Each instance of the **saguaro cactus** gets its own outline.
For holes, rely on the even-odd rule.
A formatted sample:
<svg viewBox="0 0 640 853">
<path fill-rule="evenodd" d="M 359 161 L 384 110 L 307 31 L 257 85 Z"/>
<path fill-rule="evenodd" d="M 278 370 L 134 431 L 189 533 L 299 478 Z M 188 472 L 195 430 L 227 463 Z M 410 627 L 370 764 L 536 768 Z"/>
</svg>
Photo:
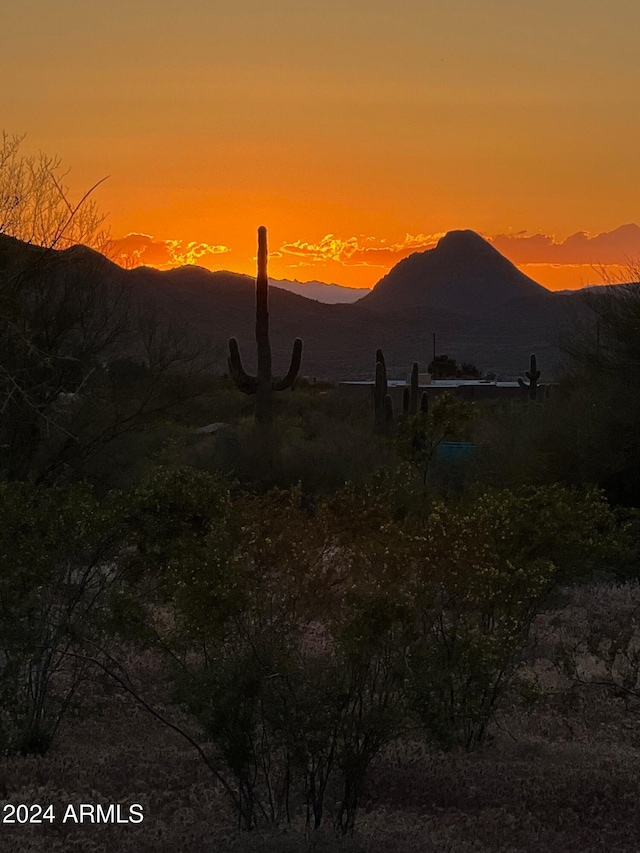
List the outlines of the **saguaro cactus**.
<svg viewBox="0 0 640 853">
<path fill-rule="evenodd" d="M 418 413 L 419 380 L 419 366 L 417 362 L 414 361 L 411 374 L 410 385 L 409 415 L 414 416 Z"/>
<path fill-rule="evenodd" d="M 388 387 L 386 373 L 386 366 L 382 350 L 378 349 L 376 353 L 376 367 L 374 393 L 374 423 L 376 431 L 382 433 L 387 432 L 392 428 L 394 419 L 393 406 L 393 402 L 388 392 Z"/>
<path fill-rule="evenodd" d="M 246 373 L 242 364 L 237 339 L 229 338 L 229 356 L 228 360 L 229 372 L 237 387 L 244 393 L 256 395 L 255 410 L 256 421 L 262 425 L 270 425 L 273 420 L 273 392 L 285 390 L 292 385 L 298 374 L 300 368 L 302 352 L 302 340 L 298 338 L 294 341 L 292 357 L 288 372 L 283 378 L 275 379 L 272 375 L 272 362 L 269 335 L 268 292 L 267 261 L 267 229 L 262 225 L 258 230 L 258 247 L 256 293 L 256 337 L 258 358 L 257 375 L 253 376 Z"/>
<path fill-rule="evenodd" d="M 525 374 L 529 381 L 527 384 L 523 379 L 518 378 L 518 382 L 521 388 L 529 390 L 529 399 L 536 401 L 538 385 L 537 384 L 541 374 L 539 370 L 537 370 L 537 363 L 535 354 L 531 354 L 530 361 L 530 370 L 525 372 Z"/>
<path fill-rule="evenodd" d="M 417 362 L 413 362 L 409 385 L 404 386 L 402 400 L 402 413 L 398 415 L 398 422 L 403 421 L 410 417 L 415 417 L 418 413 L 419 385 L 419 366 Z"/>
<path fill-rule="evenodd" d="M 411 393 L 409 388 L 405 387 L 403 390 L 402 405 L 402 418 L 405 419 L 409 416 L 410 412 L 411 402 Z M 400 415 L 397 419 L 400 420 Z"/>
</svg>

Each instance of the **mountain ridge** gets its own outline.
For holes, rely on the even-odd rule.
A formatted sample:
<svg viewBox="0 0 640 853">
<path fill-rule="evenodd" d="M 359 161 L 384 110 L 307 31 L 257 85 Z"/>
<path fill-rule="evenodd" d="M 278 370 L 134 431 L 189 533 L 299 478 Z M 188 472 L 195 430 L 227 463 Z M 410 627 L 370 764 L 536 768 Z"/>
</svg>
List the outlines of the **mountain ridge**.
<svg viewBox="0 0 640 853">
<path fill-rule="evenodd" d="M 412 256 L 395 266 L 397 300 L 386 298 L 390 306 L 387 310 L 373 300 L 376 290 L 352 304 L 328 304 L 273 286 L 270 290 L 270 329 L 275 372 L 286 371 L 292 338 L 301 337 L 304 341 L 302 376 L 331 379 L 369 377 L 373 374 L 376 348 L 384 348 L 390 378 L 402 378 L 416 359 L 424 370 L 432 358 L 432 337 L 435 332 L 439 351 L 505 376 L 517 376 L 527 368 L 530 353 L 535 350 L 546 377 L 560 355 L 554 339 L 554 330 L 566 314 L 583 303 L 575 294 L 557 297 L 535 282 L 525 288 L 502 283 L 490 299 L 478 310 L 471 300 L 453 299 L 443 286 L 428 288 L 429 302 L 425 301 L 424 279 L 418 282 L 423 305 L 410 304 L 416 287 L 411 281 L 403 294 L 401 273 Z M 220 351 L 220 371 L 225 370 L 227 338 L 236 336 L 246 357 L 246 369 L 254 370 L 255 334 L 255 278 L 237 273 L 213 272 L 195 266 L 162 271 L 147 267 L 125 270 L 91 250 L 45 250 L 5 238 L 0 239 L 0 269 L 11 262 L 11 256 L 53 258 L 72 274 L 85 275 L 87 282 L 101 280 L 130 286 L 138 303 L 182 323 L 191 335 Z M 466 264 L 473 273 L 473 257 L 496 260 L 479 236 L 466 236 Z M 456 239 L 444 244 L 456 267 Z M 467 285 L 483 296 L 482 277 Z"/>
</svg>

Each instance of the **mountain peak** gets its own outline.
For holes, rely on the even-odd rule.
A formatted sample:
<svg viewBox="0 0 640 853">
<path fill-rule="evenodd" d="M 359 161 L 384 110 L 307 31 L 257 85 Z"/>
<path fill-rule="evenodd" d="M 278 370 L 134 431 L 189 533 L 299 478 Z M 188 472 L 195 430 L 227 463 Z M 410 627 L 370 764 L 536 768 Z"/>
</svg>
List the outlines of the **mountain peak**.
<svg viewBox="0 0 640 853">
<path fill-rule="evenodd" d="M 484 245 L 489 245 L 485 239 L 476 232 L 470 229 L 461 229 L 447 232 L 439 241 L 436 247 L 441 249 L 452 247 L 460 247 L 465 246 L 480 247 Z"/>
<path fill-rule="evenodd" d="M 484 238 L 472 230 L 456 230 L 447 233 L 433 249 L 413 254 L 399 262 L 390 272 L 377 283 L 371 294 L 359 301 L 365 306 L 376 310 L 395 311 L 424 306 L 441 308 L 467 314 L 484 313 L 511 299 L 526 297 L 532 298 L 548 296 L 548 291 L 519 270 Z"/>
</svg>

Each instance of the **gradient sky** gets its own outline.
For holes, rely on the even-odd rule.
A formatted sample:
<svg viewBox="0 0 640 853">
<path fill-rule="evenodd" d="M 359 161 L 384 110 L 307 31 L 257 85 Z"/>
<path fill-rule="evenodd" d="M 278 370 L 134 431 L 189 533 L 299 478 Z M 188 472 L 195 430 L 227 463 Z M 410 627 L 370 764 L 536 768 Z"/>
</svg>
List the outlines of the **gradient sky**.
<svg viewBox="0 0 640 853">
<path fill-rule="evenodd" d="M 24 0 L 2 7 L 0 93 L 2 127 L 9 133 L 27 133 L 22 149 L 58 154 L 71 169 L 67 181 L 77 193 L 109 174 L 97 197 L 115 236 L 144 235 L 121 244 L 158 266 L 192 260 L 209 267 L 253 272 L 257 225 L 269 227 L 271 276 L 371 287 L 400 256 L 432 245 L 439 235 L 454 228 L 471 228 L 502 243 L 527 273 L 550 287 L 574 286 L 597 279 L 591 264 L 620 265 L 640 252 L 635 230 L 616 232 L 617 254 L 597 255 L 604 243 L 583 238 L 584 255 L 561 248 L 572 234 L 584 232 L 592 238 L 640 220 L 640 49 L 640 4 L 635 0 L 455 0 L 382 2 L 378 0 L 153 0 L 113 0 L 108 4 L 71 0 Z M 539 233 L 537 243 L 520 241 Z"/>
</svg>

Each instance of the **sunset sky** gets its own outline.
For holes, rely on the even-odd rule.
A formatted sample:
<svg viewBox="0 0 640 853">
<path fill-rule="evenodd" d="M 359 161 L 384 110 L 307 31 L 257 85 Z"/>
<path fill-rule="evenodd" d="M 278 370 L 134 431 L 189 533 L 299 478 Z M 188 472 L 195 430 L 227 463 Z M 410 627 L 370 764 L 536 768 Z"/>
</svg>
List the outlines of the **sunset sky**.
<svg viewBox="0 0 640 853">
<path fill-rule="evenodd" d="M 2 7 L 0 72 L 1 125 L 9 133 L 26 134 L 23 151 L 57 154 L 71 170 L 66 180 L 76 195 L 108 174 L 97 196 L 123 252 L 158 267 L 192 261 L 207 267 L 253 273 L 257 225 L 269 227 L 271 277 L 321 280 L 359 287 L 372 286 L 401 256 L 431 247 L 446 230 L 469 227 L 483 234 L 533 278 L 555 289 L 599 280 L 592 265 L 609 264 L 613 272 L 640 255 L 640 229 L 626 226 L 640 222 L 640 4 L 635 0 L 515 0 L 398 0 L 395 4 L 378 0 L 153 0 L 113 0 L 108 4 L 71 0 L 26 0 Z"/>
</svg>

